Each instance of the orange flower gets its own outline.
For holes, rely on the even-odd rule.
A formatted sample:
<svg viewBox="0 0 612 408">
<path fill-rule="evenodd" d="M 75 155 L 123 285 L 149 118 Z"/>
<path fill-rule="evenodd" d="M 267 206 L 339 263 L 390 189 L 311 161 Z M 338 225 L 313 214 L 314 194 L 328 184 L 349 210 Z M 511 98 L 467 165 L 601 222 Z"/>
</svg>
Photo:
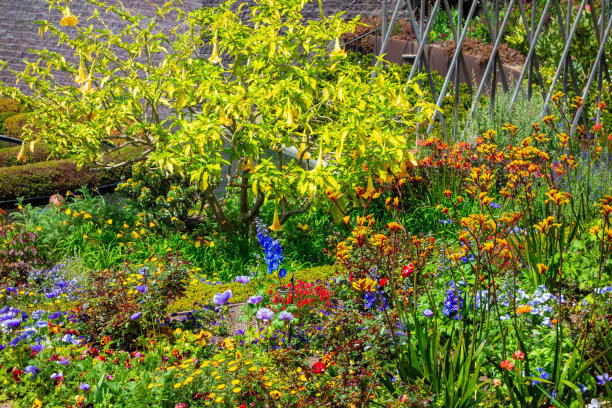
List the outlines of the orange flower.
<svg viewBox="0 0 612 408">
<path fill-rule="evenodd" d="M 532 307 L 528 305 L 522 305 L 518 307 L 516 311 L 519 315 L 522 315 L 524 313 L 528 313 L 532 311 Z"/>
<path fill-rule="evenodd" d="M 514 363 L 509 360 L 505 360 L 501 362 L 500 366 L 505 369 L 508 370 L 512 370 L 514 367 Z"/>
<path fill-rule="evenodd" d="M 519 350 L 516 350 L 512 355 L 512 357 L 516 360 L 524 360 L 525 356 L 525 354 Z"/>
</svg>

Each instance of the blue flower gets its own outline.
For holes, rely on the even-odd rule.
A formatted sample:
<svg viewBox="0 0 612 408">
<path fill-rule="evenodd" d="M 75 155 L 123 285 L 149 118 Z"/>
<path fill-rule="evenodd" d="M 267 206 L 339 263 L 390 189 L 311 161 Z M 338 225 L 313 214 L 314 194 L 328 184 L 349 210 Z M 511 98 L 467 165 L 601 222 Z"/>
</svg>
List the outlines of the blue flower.
<svg viewBox="0 0 612 408">
<path fill-rule="evenodd" d="M 282 249 L 278 241 L 273 239 L 267 234 L 265 225 L 258 219 L 256 219 L 257 231 L 257 237 L 260 244 L 263 248 L 268 272 L 271 274 L 278 271 L 280 275 L 284 273 L 281 277 L 286 276 L 286 272 L 283 268 L 283 272 L 279 271 L 279 269 L 284 260 Z"/>
<path fill-rule="evenodd" d="M 448 317 L 451 317 L 456 320 L 459 320 L 460 316 L 460 309 L 462 309 L 463 304 L 464 300 L 461 295 L 462 295 L 462 291 L 457 288 L 456 287 L 453 281 L 450 281 L 451 287 L 446 293 L 447 297 L 444 303 L 442 314 Z"/>
<path fill-rule="evenodd" d="M 32 375 L 32 377 L 36 377 L 36 376 L 40 371 L 40 370 L 37 366 L 33 365 L 34 366 L 27 366 L 24 368 L 24 372 L 27 373 L 31 373 Z"/>
<path fill-rule="evenodd" d="M 14 319 L 6 320 L 4 323 L 10 328 L 14 329 L 18 328 L 21 324 L 21 320 L 20 318 L 16 318 Z"/>
<path fill-rule="evenodd" d="M 608 373 L 603 373 L 603 375 L 600 375 L 596 376 L 597 382 L 597 384 L 602 385 L 604 385 L 606 381 L 607 382 L 612 381 L 612 379 L 609 375 Z"/>
<path fill-rule="evenodd" d="M 142 314 L 142 312 L 138 312 L 133 314 L 130 316 L 130 319 L 135 320 L 140 318 Z"/>
<path fill-rule="evenodd" d="M 219 306 L 225 304 L 232 296 L 232 291 L 230 290 L 225 291 L 227 292 L 222 293 L 218 293 L 213 296 L 213 302 L 214 304 Z"/>
<path fill-rule="evenodd" d="M 433 311 L 429 309 L 425 309 L 424 311 L 423 309 L 423 315 L 427 317 L 430 317 L 434 315 Z"/>
<path fill-rule="evenodd" d="M 34 344 L 30 345 L 31 349 L 36 352 L 41 352 L 45 347 L 45 345 L 41 344 Z"/>
<path fill-rule="evenodd" d="M 261 308 L 263 309 L 258 310 L 256 314 L 256 317 L 261 320 L 266 321 L 267 321 L 273 318 L 274 314 L 275 313 L 271 310 L 266 308 Z"/>
<path fill-rule="evenodd" d="M 61 311 L 58 311 L 48 316 L 49 320 L 55 320 L 63 315 Z"/>
<path fill-rule="evenodd" d="M 550 374 L 545 371 L 542 367 L 537 367 L 536 370 L 538 372 L 537 377 L 545 380 L 549 380 L 550 378 Z M 533 387 L 534 386 L 538 384 L 542 382 L 541 381 L 535 380 L 533 380 L 532 383 Z"/>
<path fill-rule="evenodd" d="M 290 321 L 294 319 L 294 315 L 292 313 L 285 311 L 281 311 L 278 317 L 280 320 L 289 322 Z"/>
<path fill-rule="evenodd" d="M 250 296 L 247 301 L 247 303 L 252 304 L 257 304 L 261 302 L 262 298 L 261 294 L 256 296 Z"/>
<path fill-rule="evenodd" d="M 89 384 L 85 383 L 81 383 L 79 386 L 80 389 L 86 391 L 90 390 L 90 388 L 91 388 Z"/>
<path fill-rule="evenodd" d="M 244 284 L 248 284 L 250 281 L 250 277 L 248 276 L 238 276 L 234 279 L 239 283 Z"/>
<path fill-rule="evenodd" d="M 144 285 L 137 285 L 136 288 L 138 292 L 142 293 L 146 293 L 147 291 L 147 287 Z"/>
</svg>

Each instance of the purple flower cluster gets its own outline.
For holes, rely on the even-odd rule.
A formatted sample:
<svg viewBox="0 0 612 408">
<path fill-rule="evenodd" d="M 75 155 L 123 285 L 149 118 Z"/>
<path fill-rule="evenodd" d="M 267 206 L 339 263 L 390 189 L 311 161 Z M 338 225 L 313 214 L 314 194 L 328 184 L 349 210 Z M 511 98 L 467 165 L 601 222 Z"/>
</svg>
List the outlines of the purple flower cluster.
<svg viewBox="0 0 612 408">
<path fill-rule="evenodd" d="M 464 300 L 462 296 L 462 291 L 455 285 L 454 281 L 449 282 L 450 288 L 446 292 L 446 298 L 443 309 L 442 314 L 449 317 L 459 321 L 461 313 L 460 312 L 463 306 Z"/>
<path fill-rule="evenodd" d="M 274 273 L 278 271 L 279 277 L 285 277 L 287 273 L 286 269 L 281 267 L 284 260 L 282 249 L 278 241 L 273 239 L 267 234 L 265 225 L 258 219 L 256 220 L 257 230 L 257 237 L 260 244 L 263 247 L 267 269 L 270 274 Z"/>
</svg>

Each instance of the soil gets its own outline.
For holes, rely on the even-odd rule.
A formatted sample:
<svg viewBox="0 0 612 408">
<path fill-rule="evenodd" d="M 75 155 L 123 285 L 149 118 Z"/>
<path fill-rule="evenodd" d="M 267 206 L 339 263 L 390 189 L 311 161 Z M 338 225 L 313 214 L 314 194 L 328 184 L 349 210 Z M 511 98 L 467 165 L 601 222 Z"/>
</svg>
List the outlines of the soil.
<svg viewBox="0 0 612 408">
<path fill-rule="evenodd" d="M 483 43 L 482 41 L 475 39 L 465 38 L 462 48 L 463 53 L 478 57 L 478 64 L 482 66 L 487 64 L 493 48 L 493 45 L 488 43 Z M 505 44 L 501 44 L 499 47 L 499 54 L 503 64 L 513 66 L 522 67 L 525 61 L 525 56 L 520 52 L 511 48 Z M 456 48 L 456 42 L 452 40 L 448 40 L 441 43 L 447 53 L 451 58 L 454 53 Z"/>
</svg>

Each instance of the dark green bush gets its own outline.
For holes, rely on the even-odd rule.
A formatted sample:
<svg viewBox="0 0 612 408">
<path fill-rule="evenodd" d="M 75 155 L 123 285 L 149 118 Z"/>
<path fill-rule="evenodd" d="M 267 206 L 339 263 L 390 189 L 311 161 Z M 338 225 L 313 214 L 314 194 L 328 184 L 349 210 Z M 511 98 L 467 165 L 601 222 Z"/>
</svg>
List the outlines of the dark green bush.
<svg viewBox="0 0 612 408">
<path fill-rule="evenodd" d="M 0 200 L 9 200 L 21 197 L 37 197 L 59 193 L 63 194 L 68 191 L 73 191 L 83 186 L 92 187 L 100 186 L 112 183 L 129 176 L 131 170 L 130 166 L 119 168 L 98 170 L 84 166 L 78 171 L 76 164 L 67 160 L 53 160 L 47 162 L 0 168 Z M 109 162 L 115 160 L 121 160 L 121 157 L 109 158 Z M 132 152 L 126 151 L 122 155 L 128 155 Z"/>
<path fill-rule="evenodd" d="M 50 150 L 46 144 L 37 144 L 34 152 L 33 153 L 28 149 L 25 150 L 26 162 L 21 162 L 17 160 L 17 156 L 22 146 L 17 146 L 1 149 L 0 150 L 0 168 L 13 166 L 24 165 L 46 161 L 50 158 L 51 153 Z"/>
</svg>

